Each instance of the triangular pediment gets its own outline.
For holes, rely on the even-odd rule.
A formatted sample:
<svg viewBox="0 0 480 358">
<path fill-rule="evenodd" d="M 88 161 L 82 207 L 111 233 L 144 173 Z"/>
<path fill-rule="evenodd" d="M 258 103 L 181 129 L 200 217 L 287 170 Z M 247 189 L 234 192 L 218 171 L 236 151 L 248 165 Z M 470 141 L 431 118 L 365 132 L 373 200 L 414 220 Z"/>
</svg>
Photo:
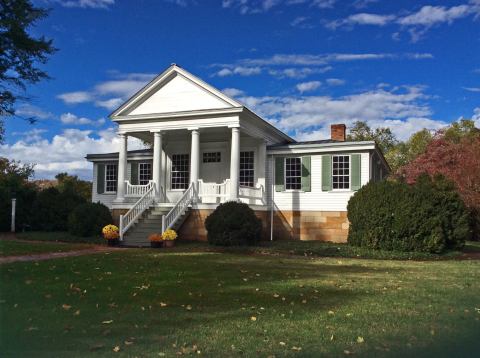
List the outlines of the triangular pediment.
<svg viewBox="0 0 480 358">
<path fill-rule="evenodd" d="M 207 84 L 201 80 L 175 65 L 174 65 L 153 80 L 112 114 L 112 118 L 119 116 L 132 116 L 170 113 L 233 108 L 241 105 L 218 90 Z"/>
</svg>

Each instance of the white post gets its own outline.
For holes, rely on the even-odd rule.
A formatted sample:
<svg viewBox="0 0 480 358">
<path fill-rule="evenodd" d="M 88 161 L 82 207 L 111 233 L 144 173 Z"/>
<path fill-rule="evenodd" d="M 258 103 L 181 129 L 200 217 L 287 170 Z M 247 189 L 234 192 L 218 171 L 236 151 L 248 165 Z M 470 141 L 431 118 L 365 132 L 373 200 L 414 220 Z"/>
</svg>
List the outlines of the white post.
<svg viewBox="0 0 480 358">
<path fill-rule="evenodd" d="M 156 191 L 156 196 L 157 200 L 160 200 L 162 195 L 161 188 L 161 177 L 162 155 L 162 132 L 154 132 L 153 160 L 153 169 L 152 178 L 155 185 Z"/>
<path fill-rule="evenodd" d="M 11 232 L 14 233 L 15 231 L 15 224 L 16 206 L 16 199 L 14 198 L 12 198 L 12 202 L 11 217 Z"/>
<path fill-rule="evenodd" d="M 199 133 L 198 129 L 191 130 L 191 154 L 190 173 L 191 183 L 193 183 L 195 193 L 199 192 L 198 191 L 199 168 L 200 142 Z"/>
<path fill-rule="evenodd" d="M 123 241 L 123 216 L 124 215 L 120 214 L 119 219 L 119 231 L 120 241 Z"/>
<path fill-rule="evenodd" d="M 237 201 L 238 199 L 239 186 L 240 154 L 240 129 L 236 127 L 233 127 L 232 130 L 231 149 L 230 170 L 230 200 Z"/>
<path fill-rule="evenodd" d="M 164 231 L 165 233 L 165 215 L 162 215 L 162 235 L 163 233 Z"/>
<path fill-rule="evenodd" d="M 119 134 L 120 139 L 119 158 L 118 164 L 117 187 L 117 195 L 115 201 L 118 202 L 123 202 L 125 195 L 125 185 L 127 166 L 127 145 L 128 137 L 124 132 Z"/>
</svg>

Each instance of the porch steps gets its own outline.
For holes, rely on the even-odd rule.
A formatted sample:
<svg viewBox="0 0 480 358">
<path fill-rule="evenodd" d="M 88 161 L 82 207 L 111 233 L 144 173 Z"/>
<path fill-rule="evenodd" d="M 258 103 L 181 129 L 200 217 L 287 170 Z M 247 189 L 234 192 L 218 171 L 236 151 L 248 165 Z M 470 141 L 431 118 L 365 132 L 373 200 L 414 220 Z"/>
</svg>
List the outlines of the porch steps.
<svg viewBox="0 0 480 358">
<path fill-rule="evenodd" d="M 122 245 L 127 246 L 140 247 L 151 246 L 147 236 L 153 233 L 161 233 L 162 229 L 162 216 L 168 214 L 171 208 L 169 207 L 165 207 L 155 206 L 146 211 L 142 217 L 130 228 L 124 236 L 124 239 Z M 174 223 L 173 229 L 177 232 L 189 214 L 188 210 Z"/>
</svg>

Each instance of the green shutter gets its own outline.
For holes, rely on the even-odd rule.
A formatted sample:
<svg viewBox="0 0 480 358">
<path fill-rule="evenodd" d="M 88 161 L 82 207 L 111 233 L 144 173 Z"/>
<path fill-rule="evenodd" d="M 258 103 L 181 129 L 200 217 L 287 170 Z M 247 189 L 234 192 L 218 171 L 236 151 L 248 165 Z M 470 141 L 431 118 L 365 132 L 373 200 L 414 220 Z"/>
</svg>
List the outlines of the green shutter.
<svg viewBox="0 0 480 358">
<path fill-rule="evenodd" d="M 275 191 L 279 192 L 284 191 L 285 186 L 284 183 L 284 157 L 276 157 L 275 160 Z"/>
<path fill-rule="evenodd" d="M 323 155 L 322 158 L 322 191 L 331 191 L 332 189 L 332 159 L 331 155 Z"/>
<path fill-rule="evenodd" d="M 136 162 L 131 162 L 131 174 L 130 183 L 133 185 L 137 185 L 138 183 L 138 163 Z"/>
<path fill-rule="evenodd" d="M 105 165 L 103 164 L 97 164 L 97 193 L 99 194 L 103 194 L 105 189 L 104 187 L 105 181 Z"/>
<path fill-rule="evenodd" d="M 311 157 L 309 156 L 304 156 L 306 157 L 302 157 L 302 177 L 301 179 L 302 191 L 309 192 L 311 191 Z"/>
<path fill-rule="evenodd" d="M 361 186 L 361 155 L 359 154 L 352 154 L 351 157 L 351 186 L 353 191 L 359 190 Z"/>
</svg>

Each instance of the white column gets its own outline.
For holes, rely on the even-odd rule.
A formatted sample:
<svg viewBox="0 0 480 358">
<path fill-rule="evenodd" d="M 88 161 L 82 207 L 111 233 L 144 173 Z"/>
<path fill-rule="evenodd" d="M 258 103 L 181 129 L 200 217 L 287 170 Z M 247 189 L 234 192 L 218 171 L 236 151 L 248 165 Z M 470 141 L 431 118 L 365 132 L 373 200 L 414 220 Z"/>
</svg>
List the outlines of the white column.
<svg viewBox="0 0 480 358">
<path fill-rule="evenodd" d="M 162 155 L 162 132 L 154 132 L 153 158 L 153 166 L 152 179 L 156 187 L 156 196 L 157 200 L 160 200 L 162 196 L 161 179 Z"/>
<path fill-rule="evenodd" d="M 200 137 L 198 129 L 191 130 L 191 147 L 190 170 L 190 176 L 191 182 L 194 186 L 196 191 L 198 190 L 199 168 L 200 144 Z"/>
<path fill-rule="evenodd" d="M 117 191 L 116 202 L 123 202 L 125 195 L 125 183 L 127 167 L 127 146 L 128 136 L 124 133 L 119 133 L 120 142 L 119 155 L 117 180 Z"/>
<path fill-rule="evenodd" d="M 240 129 L 236 127 L 232 128 L 231 148 L 230 171 L 230 200 L 234 200 L 234 201 L 238 200 L 239 186 L 239 181 L 240 159 Z"/>
</svg>

